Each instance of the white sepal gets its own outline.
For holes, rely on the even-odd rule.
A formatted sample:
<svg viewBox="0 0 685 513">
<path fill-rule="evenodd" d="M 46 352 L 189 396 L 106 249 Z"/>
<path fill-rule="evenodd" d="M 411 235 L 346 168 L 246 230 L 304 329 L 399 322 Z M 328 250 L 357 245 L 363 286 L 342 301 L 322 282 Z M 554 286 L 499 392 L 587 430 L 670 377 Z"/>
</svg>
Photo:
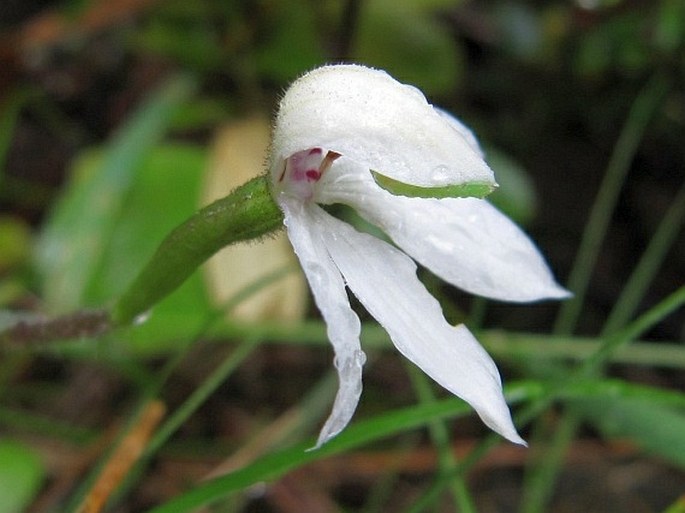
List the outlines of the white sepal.
<svg viewBox="0 0 685 513">
<path fill-rule="evenodd" d="M 418 89 L 398 82 L 385 72 L 357 65 L 335 65 L 321 67 L 306 74 L 292 84 L 281 101 L 274 128 L 271 156 L 271 171 L 274 182 L 278 181 L 285 159 L 304 149 L 319 147 L 337 152 L 387 176 L 408 184 L 429 187 L 475 182 L 495 183 L 493 173 L 481 157 L 474 138 L 467 129 L 433 108 Z"/>
<path fill-rule="evenodd" d="M 450 113 L 440 108 L 434 107 L 437 112 L 455 129 L 476 153 L 482 158 L 485 156 L 483 151 L 477 138 L 473 132 L 457 118 Z"/>
<path fill-rule="evenodd" d="M 544 259 L 535 245 L 511 220 L 486 201 L 472 198 L 425 199 L 395 196 L 377 186 L 370 174 L 363 166 L 345 159 L 340 159 L 335 175 L 327 176 L 316 199 L 322 203 L 342 203 L 352 206 L 365 218 L 382 229 L 405 252 L 447 282 L 471 293 L 498 300 L 525 302 L 569 297 L 569 293 L 557 284 Z"/>
<path fill-rule="evenodd" d="M 339 387 L 331 413 L 320 433 L 316 447 L 320 446 L 341 432 L 349 422 L 356 409 L 362 390 L 362 369 L 365 358 L 360 346 L 360 321 L 350 306 L 342 277 L 330 257 L 322 239 L 323 219 L 330 216 L 315 204 L 305 204 L 281 195 L 279 202 L 284 212 L 284 217 L 288 235 L 302 266 L 318 307 L 326 323 L 328 337 L 335 351 L 335 365 L 338 373 Z"/>
</svg>

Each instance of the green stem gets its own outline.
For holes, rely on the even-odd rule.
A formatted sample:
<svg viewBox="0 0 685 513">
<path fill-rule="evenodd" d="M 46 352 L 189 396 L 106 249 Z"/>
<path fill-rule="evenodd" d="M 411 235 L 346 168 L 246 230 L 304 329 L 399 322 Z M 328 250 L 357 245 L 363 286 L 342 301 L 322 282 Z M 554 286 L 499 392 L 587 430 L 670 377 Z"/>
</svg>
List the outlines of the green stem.
<svg viewBox="0 0 685 513">
<path fill-rule="evenodd" d="M 113 307 L 111 317 L 115 325 L 129 324 L 137 317 L 146 312 L 160 300 L 177 288 L 194 272 L 196 268 L 224 246 L 234 243 L 260 237 L 282 227 L 282 213 L 271 196 L 267 176 L 260 176 L 248 182 L 229 195 L 202 209 L 170 233 L 132 284 Z"/>
<path fill-rule="evenodd" d="M 556 336 L 541 334 L 495 330 L 477 331 L 477 338 L 485 348 L 496 360 L 510 362 L 535 359 L 541 362 L 583 362 L 602 344 L 594 337 Z M 262 338 L 264 344 L 271 345 L 283 344 L 329 348 L 325 324 L 320 321 L 305 321 L 295 324 L 284 322 L 241 323 L 233 320 L 221 319 L 203 333 L 203 340 L 225 341 L 248 337 Z M 675 342 L 661 342 L 635 341 L 611 354 L 611 363 L 627 365 L 637 365 L 675 369 L 685 369 L 685 345 Z M 195 328 L 180 324 L 174 327 L 175 336 L 170 340 L 166 333 L 151 334 L 133 327 L 126 332 L 127 350 L 134 356 L 144 358 L 160 352 L 148 353 L 143 347 L 168 347 L 196 336 Z M 84 344 L 78 340 L 59 339 L 49 345 L 31 345 L 30 354 L 43 354 L 57 355 L 61 358 L 73 358 L 96 357 L 100 348 L 97 343 Z M 385 330 L 378 325 L 365 322 L 362 326 L 362 337 L 364 345 L 367 349 L 391 350 L 393 347 Z M 14 351 L 20 354 L 29 354 L 23 346 L 0 343 L 0 349 Z"/>
</svg>

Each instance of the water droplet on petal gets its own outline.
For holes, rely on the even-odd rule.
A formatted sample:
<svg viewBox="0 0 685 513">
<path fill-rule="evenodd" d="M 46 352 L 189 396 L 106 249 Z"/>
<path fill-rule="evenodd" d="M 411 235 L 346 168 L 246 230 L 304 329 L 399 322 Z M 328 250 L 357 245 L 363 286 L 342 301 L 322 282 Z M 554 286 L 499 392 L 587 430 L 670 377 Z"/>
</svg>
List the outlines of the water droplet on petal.
<svg viewBox="0 0 685 513">
<path fill-rule="evenodd" d="M 430 177 L 432 182 L 436 185 L 445 185 L 449 184 L 450 178 L 449 168 L 444 165 L 439 165 L 434 168 L 431 171 Z"/>
<path fill-rule="evenodd" d="M 323 267 L 319 263 L 315 262 L 308 262 L 306 268 L 306 275 L 313 287 L 323 287 L 327 278 L 326 273 Z"/>
<path fill-rule="evenodd" d="M 360 350 L 356 350 L 351 355 L 347 354 L 343 357 L 335 356 L 333 361 L 335 368 L 343 371 L 347 369 L 359 367 L 363 366 L 365 363 L 367 358 L 364 352 Z"/>
</svg>

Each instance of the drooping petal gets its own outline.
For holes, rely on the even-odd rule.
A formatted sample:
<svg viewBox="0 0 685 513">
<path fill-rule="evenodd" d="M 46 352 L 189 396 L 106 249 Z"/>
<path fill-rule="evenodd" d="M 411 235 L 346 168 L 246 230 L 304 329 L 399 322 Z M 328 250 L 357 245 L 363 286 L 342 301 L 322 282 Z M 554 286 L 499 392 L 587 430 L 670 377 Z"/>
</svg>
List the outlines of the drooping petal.
<svg viewBox="0 0 685 513">
<path fill-rule="evenodd" d="M 486 201 L 472 198 L 453 198 L 440 199 L 410 198 L 392 195 L 378 187 L 363 166 L 345 159 L 339 159 L 335 174 L 331 173 L 316 199 L 322 203 L 343 203 L 351 206 L 370 222 L 380 227 L 404 251 L 444 280 L 471 293 L 499 300 L 522 302 L 569 297 L 568 292 L 557 284 L 544 259 L 535 245 L 513 222 Z"/>
<path fill-rule="evenodd" d="M 284 212 L 284 217 L 288 235 L 303 268 L 318 307 L 326 323 L 328 337 L 335 351 L 335 365 L 338 373 L 339 387 L 331 413 L 320 433 L 317 443 L 318 447 L 338 434 L 349 422 L 357 406 L 362 390 L 362 368 L 365 358 L 360 346 L 360 321 L 351 308 L 346 293 L 344 281 L 329 256 L 321 239 L 323 219 L 329 216 L 319 206 L 290 200 L 284 195 L 278 199 Z"/>
<path fill-rule="evenodd" d="M 442 386 L 471 404 L 485 423 L 491 428 L 514 443 L 525 444 L 516 431 L 502 393 L 500 376 L 492 359 L 463 325 L 453 327 L 444 320 L 439 303 L 431 296 L 416 276 L 416 267 L 411 259 L 390 245 L 370 235 L 358 232 L 349 225 L 331 216 L 323 217 L 321 234 L 329 253 L 352 291 L 366 308 L 388 332 L 398 350 Z"/>
<path fill-rule="evenodd" d="M 281 101 L 274 129 L 271 160 L 272 179 L 276 182 L 281 174 L 284 160 L 302 149 L 320 147 L 337 152 L 385 175 L 408 184 L 430 187 L 473 182 L 494 183 L 494 175 L 474 146 L 474 137 L 461 124 L 448 119 L 431 106 L 417 88 L 399 83 L 385 72 L 356 65 L 336 65 L 321 67 L 305 75 L 293 83 Z"/>
</svg>

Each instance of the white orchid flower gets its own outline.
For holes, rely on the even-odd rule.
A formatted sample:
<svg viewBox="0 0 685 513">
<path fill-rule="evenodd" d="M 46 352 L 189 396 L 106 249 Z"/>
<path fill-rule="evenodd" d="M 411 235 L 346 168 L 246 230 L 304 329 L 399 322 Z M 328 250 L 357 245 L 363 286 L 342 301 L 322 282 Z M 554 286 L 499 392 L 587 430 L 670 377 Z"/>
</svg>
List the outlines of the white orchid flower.
<svg viewBox="0 0 685 513">
<path fill-rule="evenodd" d="M 447 282 L 472 293 L 495 299 L 523 302 L 568 296 L 567 292 L 557 285 L 541 254 L 523 232 L 485 200 L 469 197 L 446 197 L 457 191 L 488 191 L 496 186 L 492 172 L 485 162 L 473 134 L 457 120 L 431 106 L 417 89 L 397 82 L 385 72 L 356 65 L 337 65 L 318 68 L 294 82 L 281 101 L 273 134 L 270 167 L 273 196 L 283 212 L 287 233 L 306 275 L 316 303 L 326 323 L 339 378 L 339 387 L 332 412 L 319 435 L 317 447 L 334 437 L 348 424 L 357 406 L 362 389 L 362 367 L 366 358 L 360 346 L 360 323 L 345 294 L 347 286 L 374 318 L 385 328 L 397 349 L 438 383 L 470 404 L 489 427 L 514 443 L 526 444 L 517 432 L 503 396 L 500 376 L 494 362 L 464 325 L 452 326 L 445 320 L 439 305 L 417 278 L 415 260 Z M 395 245 L 358 230 L 330 214 L 319 205 L 343 204 L 354 208 L 362 217 L 383 230 Z M 392 188 L 411 191 L 401 196 Z"/>
</svg>

